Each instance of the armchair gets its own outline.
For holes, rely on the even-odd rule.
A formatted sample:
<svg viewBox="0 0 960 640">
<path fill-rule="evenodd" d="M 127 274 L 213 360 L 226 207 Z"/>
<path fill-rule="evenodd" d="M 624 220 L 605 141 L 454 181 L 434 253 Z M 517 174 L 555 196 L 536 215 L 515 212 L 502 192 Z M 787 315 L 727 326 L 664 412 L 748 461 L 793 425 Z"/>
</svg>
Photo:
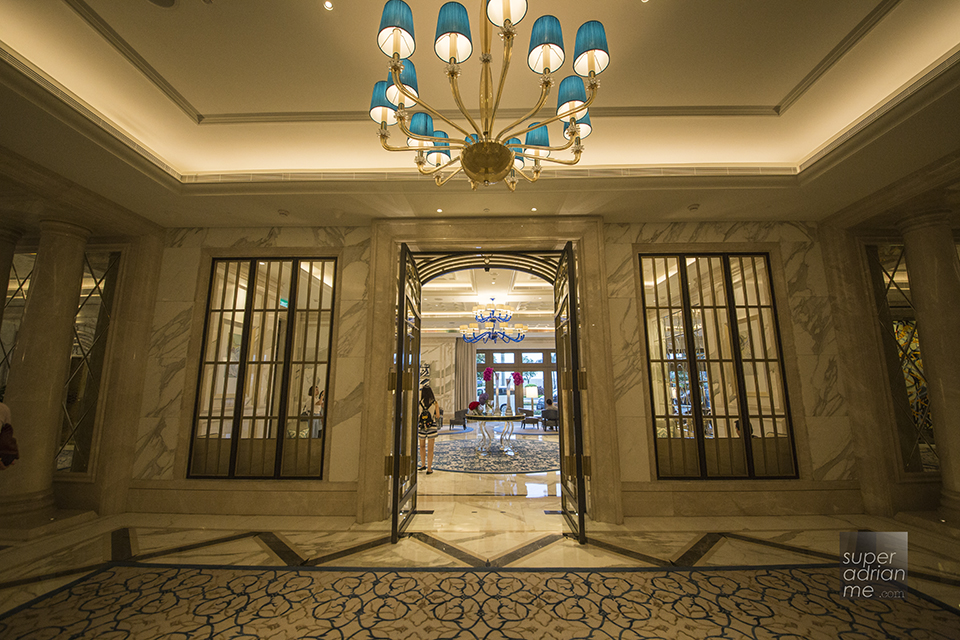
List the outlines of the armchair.
<svg viewBox="0 0 960 640">
<path fill-rule="evenodd" d="M 540 418 L 535 416 L 533 410 L 523 409 L 519 409 L 520 413 L 524 416 L 521 422 L 521 428 L 523 428 L 527 425 L 540 426 Z"/>
<path fill-rule="evenodd" d="M 465 429 L 467 428 L 466 421 L 467 409 L 457 410 L 455 413 L 453 418 L 449 421 L 449 425 L 451 429 L 455 426 L 459 426 Z"/>
<path fill-rule="evenodd" d="M 543 410 L 541 417 L 542 421 L 542 425 L 545 431 L 550 427 L 559 430 L 559 411 L 555 408 L 549 408 Z"/>
</svg>

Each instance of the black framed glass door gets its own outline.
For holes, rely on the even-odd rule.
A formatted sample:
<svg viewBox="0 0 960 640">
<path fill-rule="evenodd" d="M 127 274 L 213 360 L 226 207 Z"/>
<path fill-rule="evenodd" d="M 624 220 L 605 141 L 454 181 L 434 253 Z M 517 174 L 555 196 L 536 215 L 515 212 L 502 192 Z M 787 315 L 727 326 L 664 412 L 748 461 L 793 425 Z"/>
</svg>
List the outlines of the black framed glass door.
<svg viewBox="0 0 960 640">
<path fill-rule="evenodd" d="M 555 329 L 559 393 L 558 397 L 561 470 L 560 474 L 561 510 L 568 533 L 582 544 L 586 543 L 585 521 L 586 509 L 586 499 L 581 412 L 580 381 L 581 370 L 579 348 L 577 284 L 573 244 L 568 241 L 561 255 L 554 287 L 555 305 Z"/>
<path fill-rule="evenodd" d="M 396 543 L 409 525 L 415 513 L 417 501 L 417 438 L 416 423 L 418 414 L 421 311 L 421 283 L 414 257 L 405 243 L 400 246 L 400 264 L 398 280 L 397 325 L 396 330 L 394 432 L 391 491 L 392 499 L 392 521 L 391 542 Z"/>
</svg>

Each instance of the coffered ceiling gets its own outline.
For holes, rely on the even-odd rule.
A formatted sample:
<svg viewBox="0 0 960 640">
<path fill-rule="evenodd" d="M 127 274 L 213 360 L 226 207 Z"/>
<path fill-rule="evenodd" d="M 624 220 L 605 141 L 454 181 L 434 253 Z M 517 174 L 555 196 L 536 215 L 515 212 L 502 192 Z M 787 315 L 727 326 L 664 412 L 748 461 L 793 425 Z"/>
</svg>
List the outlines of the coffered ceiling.
<svg viewBox="0 0 960 640">
<path fill-rule="evenodd" d="M 110 201 L 133 216 L 163 227 L 363 224 L 371 218 L 527 215 L 601 215 L 607 220 L 820 220 L 853 205 L 960 150 L 960 129 L 954 116 L 960 106 L 960 4 L 954 0 L 635 0 L 530 2 L 505 90 L 503 115 L 517 117 L 535 103 L 539 84 L 523 61 L 533 20 L 548 12 L 560 18 L 570 59 L 577 26 L 594 18 L 605 23 L 612 60 L 591 113 L 594 129 L 578 167 L 547 169 L 540 181 L 509 194 L 502 183 L 474 192 L 458 178 L 441 188 L 416 173 L 411 155 L 383 151 L 367 113 L 373 83 L 387 77 L 386 58 L 375 45 L 382 1 L 335 0 L 329 12 L 319 0 L 172 0 L 0 0 L 0 144 L 12 158 L 22 158 Z M 415 56 L 422 96 L 444 113 L 453 113 L 454 103 L 431 42 L 440 1 L 411 0 L 419 46 Z M 477 55 L 463 65 L 462 87 L 467 106 L 477 105 Z M 12 168 L 0 174 L 8 190 L 41 191 Z M 480 3 L 467 2 L 476 41 Z M 556 74 L 557 80 L 571 73 L 569 60 Z"/>
</svg>

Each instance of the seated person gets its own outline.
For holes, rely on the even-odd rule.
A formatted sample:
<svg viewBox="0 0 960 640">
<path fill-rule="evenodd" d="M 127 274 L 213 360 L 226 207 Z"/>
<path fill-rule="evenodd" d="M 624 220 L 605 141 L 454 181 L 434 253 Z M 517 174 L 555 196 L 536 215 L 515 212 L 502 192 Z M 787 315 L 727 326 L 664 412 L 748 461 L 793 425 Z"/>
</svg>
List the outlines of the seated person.
<svg viewBox="0 0 960 640">
<path fill-rule="evenodd" d="M 547 399 L 545 408 L 543 410 L 541 416 L 544 428 L 551 427 L 558 428 L 559 424 L 559 411 L 554 405 L 552 399 Z"/>
</svg>

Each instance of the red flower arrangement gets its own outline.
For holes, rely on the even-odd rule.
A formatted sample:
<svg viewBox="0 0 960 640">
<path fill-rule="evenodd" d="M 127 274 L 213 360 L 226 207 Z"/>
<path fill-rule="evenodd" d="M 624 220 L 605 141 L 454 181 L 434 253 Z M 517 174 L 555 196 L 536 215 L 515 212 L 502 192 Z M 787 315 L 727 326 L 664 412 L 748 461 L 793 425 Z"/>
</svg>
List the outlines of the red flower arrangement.
<svg viewBox="0 0 960 640">
<path fill-rule="evenodd" d="M 480 406 L 480 402 L 473 401 L 468 404 L 468 408 L 470 411 L 474 411 Z"/>
<path fill-rule="evenodd" d="M 514 372 L 512 375 L 514 383 L 517 386 L 521 385 L 523 381 L 522 376 L 520 372 Z"/>
<path fill-rule="evenodd" d="M 487 367 L 483 372 L 483 381 L 491 381 L 493 377 L 494 371 L 491 367 Z"/>
</svg>

